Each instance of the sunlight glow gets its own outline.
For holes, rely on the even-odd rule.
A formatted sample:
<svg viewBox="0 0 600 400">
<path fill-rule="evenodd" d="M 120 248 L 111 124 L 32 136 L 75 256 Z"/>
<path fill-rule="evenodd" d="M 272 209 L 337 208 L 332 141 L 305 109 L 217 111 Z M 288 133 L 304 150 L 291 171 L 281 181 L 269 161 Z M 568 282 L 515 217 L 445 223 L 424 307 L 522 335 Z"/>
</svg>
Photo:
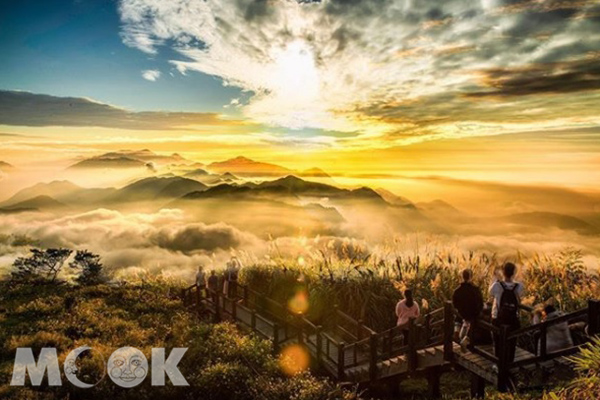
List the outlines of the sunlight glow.
<svg viewBox="0 0 600 400">
<path fill-rule="evenodd" d="M 292 376 L 304 371 L 309 367 L 310 361 L 310 357 L 306 349 L 299 345 L 290 345 L 282 350 L 279 360 L 280 367 L 285 374 L 289 376 Z"/>
</svg>

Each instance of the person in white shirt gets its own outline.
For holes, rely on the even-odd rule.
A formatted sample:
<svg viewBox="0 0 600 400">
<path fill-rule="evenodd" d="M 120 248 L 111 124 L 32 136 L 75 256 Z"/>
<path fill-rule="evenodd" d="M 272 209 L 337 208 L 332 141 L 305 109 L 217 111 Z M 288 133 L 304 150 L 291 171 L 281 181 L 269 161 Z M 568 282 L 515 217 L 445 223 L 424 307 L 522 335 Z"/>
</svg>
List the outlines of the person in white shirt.
<svg viewBox="0 0 600 400">
<path fill-rule="evenodd" d="M 206 275 L 204 271 L 204 267 L 203 265 L 199 265 L 198 267 L 198 271 L 196 275 L 196 284 L 198 288 L 201 292 L 203 296 L 205 295 L 206 283 Z"/>
<path fill-rule="evenodd" d="M 509 332 L 520 328 L 519 309 L 521 299 L 525 292 L 525 288 L 523 284 L 514 280 L 516 272 L 516 264 L 508 262 L 503 265 L 503 280 L 498 280 L 491 285 L 489 290 L 490 298 L 493 302 L 492 311 L 492 324 L 498 327 L 504 326 L 508 326 Z M 511 340 L 507 342 L 508 348 L 508 362 L 514 361 L 516 349 L 516 340 Z M 497 356 L 500 354 L 499 341 L 499 335 L 494 335 L 495 352 Z"/>
</svg>

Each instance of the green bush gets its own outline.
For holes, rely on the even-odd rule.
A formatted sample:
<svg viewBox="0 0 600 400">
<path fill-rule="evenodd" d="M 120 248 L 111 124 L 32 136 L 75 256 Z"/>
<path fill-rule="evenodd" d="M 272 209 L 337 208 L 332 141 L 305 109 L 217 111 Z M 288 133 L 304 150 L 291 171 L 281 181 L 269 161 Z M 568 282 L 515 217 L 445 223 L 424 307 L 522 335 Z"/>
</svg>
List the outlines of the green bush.
<svg viewBox="0 0 600 400">
<path fill-rule="evenodd" d="M 65 398 L 108 399 L 240 399 L 329 399 L 340 398 L 332 385 L 326 381 L 306 374 L 288 377 L 281 372 L 277 359 L 271 355 L 270 343 L 249 335 L 243 335 L 231 323 L 211 324 L 203 322 L 184 308 L 179 298 L 172 294 L 180 292 L 174 283 L 148 278 L 144 282 L 121 285 L 100 284 L 92 287 L 66 284 L 34 286 L 24 284 L 16 285 L 0 282 L 0 300 L 5 310 L 0 316 L 0 399 L 61 399 Z M 61 365 L 69 352 L 82 344 L 92 347 L 95 356 L 108 360 L 112 352 L 123 345 L 137 347 L 150 359 L 151 347 L 165 347 L 168 354 L 173 347 L 189 347 L 179 366 L 190 387 L 174 387 L 169 383 L 164 387 L 152 387 L 149 376 L 137 387 L 130 389 L 119 388 L 107 376 L 91 389 L 79 389 L 73 386 L 63 377 L 63 385 L 59 387 L 12 387 L 8 385 L 11 379 L 13 363 L 17 347 L 32 347 L 35 355 L 43 347 L 56 347 Z M 94 380 L 105 372 L 94 357 L 83 362 L 82 372 Z M 341 391 L 342 396 L 353 396 L 350 392 Z"/>
</svg>

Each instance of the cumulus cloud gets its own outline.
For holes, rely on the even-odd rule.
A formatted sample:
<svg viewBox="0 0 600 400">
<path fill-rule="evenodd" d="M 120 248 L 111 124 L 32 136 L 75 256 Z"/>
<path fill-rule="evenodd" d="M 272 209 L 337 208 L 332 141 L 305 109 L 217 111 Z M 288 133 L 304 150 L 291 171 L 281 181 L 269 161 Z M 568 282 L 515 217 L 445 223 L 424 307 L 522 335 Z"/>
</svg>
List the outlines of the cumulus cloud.
<svg viewBox="0 0 600 400">
<path fill-rule="evenodd" d="M 563 73 L 556 70 L 556 63 L 580 61 L 600 50 L 600 31 L 596 15 L 597 2 L 584 0 L 576 1 L 449 0 L 442 2 L 435 0 L 292 1 L 286 0 L 263 1 L 245 0 L 226 2 L 215 0 L 121 0 L 119 10 L 123 24 L 122 37 L 126 44 L 153 55 L 161 45 L 173 48 L 181 57 L 170 61 L 180 72 L 197 71 L 221 78 L 226 85 L 234 85 L 253 94 L 241 109 L 247 116 L 264 123 L 294 128 L 310 127 L 343 131 L 362 130 L 368 137 L 386 132 L 403 132 L 408 136 L 464 136 L 518 130 L 519 126 L 486 125 L 488 114 L 510 116 L 513 109 L 498 111 L 497 103 L 467 100 L 464 95 L 485 91 L 488 81 L 481 83 L 479 72 L 535 68 L 538 76 L 543 76 L 545 70 L 552 72 L 557 81 L 547 83 L 554 88 Z M 569 71 L 568 89 L 552 88 L 552 93 L 569 93 L 591 89 L 569 83 L 584 81 L 594 65 L 582 62 Z M 455 113 L 469 110 L 473 105 L 488 112 L 462 121 L 477 128 L 470 130 L 449 130 Z M 583 108 L 591 126 L 600 123 L 594 108 Z M 403 107 L 415 107 L 410 116 L 404 113 Z M 547 93 L 549 89 L 533 90 L 532 94 Z M 529 116 L 528 123 L 537 121 L 536 116 Z M 500 89 L 497 94 L 511 94 Z M 565 124 L 564 118 L 554 124 Z M 560 103 L 553 108 L 560 111 Z"/>
<path fill-rule="evenodd" d="M 537 64 L 519 68 L 499 68 L 483 71 L 483 84 L 493 90 L 467 94 L 472 97 L 491 96 L 520 96 L 544 93 L 562 93 L 600 90 L 600 57 L 579 61 L 541 64 Z"/>
<path fill-rule="evenodd" d="M 154 82 L 160 78 L 161 74 L 161 72 L 157 70 L 146 70 L 142 71 L 142 77 L 147 80 L 153 82 Z"/>
<path fill-rule="evenodd" d="M 159 247 L 188 254 L 197 252 L 223 250 L 230 250 L 245 245 L 259 245 L 260 241 L 253 235 L 242 232 L 226 224 L 222 223 L 207 225 L 199 223 L 195 223 L 183 227 L 165 228 L 160 230 L 153 236 L 151 240 L 156 243 Z"/>
<path fill-rule="evenodd" d="M 295 236 L 282 236 L 266 241 L 240 228 L 223 223 L 207 224 L 198 222 L 179 209 L 163 209 L 154 213 L 126 213 L 104 209 L 63 216 L 39 213 L 0 214 L 0 275 L 7 272 L 14 259 L 28 254 L 28 246 L 53 247 L 65 247 L 73 249 L 86 249 L 101 255 L 106 267 L 119 276 L 147 271 L 165 274 L 191 280 L 198 263 L 211 268 L 222 268 L 232 255 L 241 255 L 249 262 L 265 263 L 281 257 L 292 259 L 319 259 L 327 255 L 363 260 L 368 253 L 381 257 L 412 256 L 419 251 L 426 253 L 449 250 L 494 252 L 501 256 L 513 256 L 518 252 L 528 255 L 539 253 L 552 253 L 570 246 L 583 250 L 588 265 L 598 267 L 599 236 L 580 235 L 575 232 L 553 228 L 522 231 L 510 224 L 498 223 L 491 224 L 479 223 L 463 228 L 463 234 L 429 234 L 391 230 L 379 240 L 369 234 L 361 238 L 340 232 L 335 235 Z M 363 228 L 383 230 L 382 226 L 365 224 Z"/>
<path fill-rule="evenodd" d="M 164 209 L 156 213 L 125 213 L 104 209 L 98 209 L 93 211 L 61 217 L 37 213 L 31 213 L 0 215 L 0 238 L 8 235 L 30 238 L 31 242 L 43 247 L 64 247 L 74 249 L 87 249 L 102 255 L 106 265 L 113 269 L 120 269 L 140 268 L 155 271 L 166 271 L 177 274 L 190 273 L 191 269 L 199 263 L 220 268 L 233 251 L 251 251 L 261 254 L 267 246 L 262 241 L 253 235 L 223 223 L 215 224 L 205 224 L 188 221 L 181 210 Z M 13 259 L 26 253 L 26 249 L 16 246 L 8 247 L 0 241 L 0 261 L 6 264 L 0 266 L 6 268 Z"/>
<path fill-rule="evenodd" d="M 161 129 L 166 130 L 201 125 L 236 125 L 238 121 L 221 119 L 219 115 L 214 113 L 158 112 L 134 112 L 85 98 L 61 97 L 18 91 L 12 91 L 0 90 L 0 125 L 30 126 L 34 127 L 45 126 L 85 126 L 141 130 L 154 129 Z"/>
</svg>

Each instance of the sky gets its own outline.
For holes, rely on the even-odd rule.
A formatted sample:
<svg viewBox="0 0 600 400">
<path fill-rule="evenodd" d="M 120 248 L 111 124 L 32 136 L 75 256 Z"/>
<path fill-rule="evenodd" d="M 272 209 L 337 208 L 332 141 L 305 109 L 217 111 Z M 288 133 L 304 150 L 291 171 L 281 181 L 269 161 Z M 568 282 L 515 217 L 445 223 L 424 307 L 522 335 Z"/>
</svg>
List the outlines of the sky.
<svg viewBox="0 0 600 400">
<path fill-rule="evenodd" d="M 22 168 L 62 164 L 107 150 L 148 148 L 161 152 L 178 152 L 191 159 L 206 162 L 243 155 L 296 168 L 320 167 L 330 172 L 349 176 L 442 175 L 452 178 L 593 188 L 600 184 L 600 2 L 596 0 L 334 0 L 313 1 L 275 0 L 55 0 L 37 1 L 1 2 L 0 8 L 0 159 Z"/>
</svg>

